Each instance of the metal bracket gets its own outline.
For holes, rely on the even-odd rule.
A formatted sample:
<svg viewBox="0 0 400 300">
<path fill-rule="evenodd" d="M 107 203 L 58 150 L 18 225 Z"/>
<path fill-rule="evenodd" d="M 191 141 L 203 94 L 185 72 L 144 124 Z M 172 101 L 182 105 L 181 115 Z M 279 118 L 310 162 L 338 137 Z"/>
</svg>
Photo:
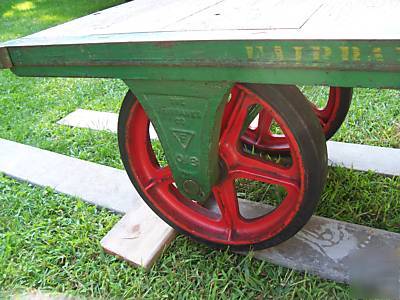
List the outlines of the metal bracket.
<svg viewBox="0 0 400 300">
<path fill-rule="evenodd" d="M 181 193 L 190 198 L 199 201 L 204 201 L 208 199 L 212 186 L 219 180 L 218 145 L 223 111 L 228 98 L 232 83 L 222 82 L 180 81 L 124 80 L 126 84 L 131 88 L 146 112 L 155 128 L 161 143 L 176 184 Z"/>
<path fill-rule="evenodd" d="M 8 69 L 13 67 L 13 65 L 7 49 L 6 47 L 0 47 L 0 69 Z"/>
</svg>

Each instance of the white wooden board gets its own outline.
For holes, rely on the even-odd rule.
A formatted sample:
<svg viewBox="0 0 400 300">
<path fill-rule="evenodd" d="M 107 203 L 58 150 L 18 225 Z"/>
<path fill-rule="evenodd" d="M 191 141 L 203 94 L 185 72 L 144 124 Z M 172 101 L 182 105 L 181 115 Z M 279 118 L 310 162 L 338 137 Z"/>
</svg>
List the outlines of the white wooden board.
<svg viewBox="0 0 400 300">
<path fill-rule="evenodd" d="M 323 3 L 323 0 L 305 0 L 301 1 L 283 0 L 274 0 L 264 1 L 260 0 L 244 1 L 229 1 L 224 0 L 197 13 L 165 27 L 166 30 L 175 31 L 189 31 L 206 30 L 210 31 L 219 30 L 246 30 L 257 29 L 261 30 L 278 29 L 300 29 L 301 27 Z"/>
<path fill-rule="evenodd" d="M 377 173 L 392 176 L 400 176 L 400 149 L 389 148 L 330 141 L 327 143 L 328 151 L 328 161 L 331 166 L 339 166 L 361 171 L 373 171 Z M 78 109 L 59 121 L 58 124 L 66 125 L 76 127 L 89 128 L 95 130 L 107 130 L 117 133 L 117 123 L 118 115 L 113 113 L 101 112 Z M 150 139 L 157 139 L 157 135 L 152 125 L 150 128 Z"/>
<path fill-rule="evenodd" d="M 58 121 L 57 124 L 81 128 L 86 128 L 96 130 L 103 130 L 112 132 L 117 134 L 118 124 L 118 114 L 109 112 L 102 112 L 82 109 L 78 109 L 73 112 L 69 114 L 65 117 Z M 151 125 L 149 130 L 151 139 L 158 139 L 157 133 L 155 131 L 152 125 Z"/>
<path fill-rule="evenodd" d="M 132 185 L 125 171 L 73 158 L 37 148 L 6 140 L 0 138 L 0 171 L 10 176 L 20 180 L 27 181 L 40 186 L 48 186 L 53 188 L 58 192 L 63 193 L 83 199 L 87 202 L 121 213 L 125 213 L 140 206 L 142 202 L 141 198 Z"/>
<path fill-rule="evenodd" d="M 136 0 L 89 15 L 6 44 L 8 46 L 63 44 L 159 41 L 203 40 L 274 39 L 311 39 L 315 40 L 326 39 L 362 39 L 373 40 L 400 39 L 400 24 L 397 19 L 400 12 L 400 2 L 396 0 L 337 0 L 333 1 L 323 0 L 209 0 Z"/>
<path fill-rule="evenodd" d="M 152 228 L 160 229 L 159 239 L 169 242 L 172 235 L 166 224 L 160 224 L 161 220 L 152 217 L 142 208 L 140 199 L 123 171 L 83 161 L 9 141 L 0 139 L 0 172 L 35 184 L 49 186 L 60 192 L 70 195 L 77 196 L 88 202 L 122 212 L 132 211 L 131 215 L 127 215 L 102 243 L 110 251 L 134 263 L 138 262 L 148 267 L 155 261 L 142 250 L 148 251 L 158 256 L 162 248 L 161 243 L 151 246 L 150 242 L 155 238 L 140 234 L 141 230 L 157 234 L 157 230 Z M 254 256 L 259 259 L 266 260 L 279 265 L 318 275 L 325 278 L 341 282 L 349 282 L 352 262 L 357 259 L 362 251 L 369 251 L 377 255 L 370 260 L 380 260 L 380 254 L 389 251 L 396 251 L 400 246 L 400 235 L 385 231 L 334 220 L 313 216 L 304 229 L 291 239 L 273 248 L 255 252 Z M 240 205 L 241 213 L 247 216 L 257 215 L 263 210 L 267 211 L 272 208 L 258 203 L 241 200 Z M 365 260 L 364 264 L 367 268 L 369 262 Z"/>
<path fill-rule="evenodd" d="M 174 239 L 176 232 L 156 215 L 152 210 L 145 205 L 142 205 L 137 208 L 130 211 L 113 227 L 101 241 L 101 245 L 105 251 L 118 257 L 134 265 L 149 269 L 155 262 L 162 252 L 170 243 Z"/>
<path fill-rule="evenodd" d="M 118 124 L 118 114 L 114 113 L 106 112 L 101 112 L 90 110 L 78 109 L 73 112 L 69 114 L 65 117 L 58 121 L 57 124 L 70 126 L 75 127 L 109 131 L 115 133 L 117 132 Z"/>
<path fill-rule="evenodd" d="M 301 33 L 308 33 L 312 35 L 334 34 L 343 36 L 354 35 L 364 32 L 372 36 L 383 38 L 388 33 L 393 33 L 398 36 L 400 32 L 400 24 L 399 20 L 400 10 L 400 1 L 396 0 L 354 0 L 336 1 L 325 1 L 318 11 L 307 21 L 301 29 Z"/>
<path fill-rule="evenodd" d="M 266 260 L 279 265 L 294 269 L 308 272 L 319 276 L 323 278 L 341 282 L 350 282 L 352 272 L 355 267 L 363 269 L 366 272 L 371 272 L 372 261 L 384 260 L 386 255 L 390 253 L 396 256 L 398 262 L 398 250 L 400 246 L 400 234 L 390 232 L 340 221 L 319 217 L 313 216 L 303 229 L 292 238 L 283 243 L 278 246 L 254 252 L 255 257 L 262 260 Z M 250 215 L 257 215 L 263 210 L 268 211 L 270 208 L 258 203 L 243 200 L 241 204 L 241 213 Z M 363 261 L 360 266 L 359 260 L 363 253 L 368 253 L 370 261 Z M 390 266 L 385 266 L 389 273 Z M 397 264 L 392 267 L 396 268 Z"/>
</svg>

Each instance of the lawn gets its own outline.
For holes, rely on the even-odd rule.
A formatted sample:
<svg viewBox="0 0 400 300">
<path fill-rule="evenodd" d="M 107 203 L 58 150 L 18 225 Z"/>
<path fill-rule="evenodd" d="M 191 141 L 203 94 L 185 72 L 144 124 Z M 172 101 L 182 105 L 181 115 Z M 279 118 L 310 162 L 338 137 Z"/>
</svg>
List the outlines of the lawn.
<svg viewBox="0 0 400 300">
<path fill-rule="evenodd" d="M 147 273 L 102 252 L 98 242 L 120 217 L 103 209 L 96 208 L 77 199 L 55 193 L 52 189 L 35 187 L 0 174 L 0 298 L 31 290 L 58 292 L 85 297 L 112 298 L 181 298 L 274 298 L 350 298 L 349 286 L 302 274 L 253 259 L 251 254 L 244 257 L 224 251 L 212 250 L 180 235 L 166 251 L 154 267 Z M 99 132 L 56 125 L 56 121 L 78 108 L 117 112 L 127 88 L 121 81 L 98 79 L 72 79 L 18 78 L 8 71 L 0 71 L 0 137 L 82 159 L 122 169 L 116 135 L 106 132 Z M 400 233 L 400 178 L 357 172 L 340 168 L 330 168 L 328 181 L 317 211 L 318 215 L 375 227 Z M 400 147 L 400 92 L 391 90 L 355 89 L 351 112 L 334 140 L 390 147 Z M 0 41 L 16 38 L 122 2 L 115 0 L 93 0 L 89 1 L 67 0 L 38 0 L 34 1 L 2 0 L 0 4 Z M 265 192 L 256 184 L 248 184 L 242 190 L 249 199 L 257 199 Z M 311 98 L 319 98 L 327 89 L 303 87 L 303 91 Z"/>
</svg>

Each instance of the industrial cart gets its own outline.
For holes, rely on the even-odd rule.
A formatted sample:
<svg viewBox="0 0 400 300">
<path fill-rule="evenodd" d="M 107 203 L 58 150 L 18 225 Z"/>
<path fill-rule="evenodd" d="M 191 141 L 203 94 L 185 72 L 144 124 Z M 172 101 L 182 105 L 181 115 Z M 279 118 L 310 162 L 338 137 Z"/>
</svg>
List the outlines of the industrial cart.
<svg viewBox="0 0 400 300">
<path fill-rule="evenodd" d="M 67 23 L 41 32 L 0 45 L 0 67 L 9 69 L 18 76 L 121 78 L 129 88 L 120 111 L 118 133 L 121 156 L 130 179 L 144 200 L 162 219 L 181 232 L 215 247 L 230 247 L 236 250 L 270 247 L 286 240 L 295 234 L 311 217 L 323 189 L 327 174 L 327 157 L 326 142 L 339 128 L 349 109 L 353 87 L 400 88 L 400 0 L 306 0 L 302 1 L 290 0 L 201 0 L 135 0 Z M 283 188 L 284 194 L 280 202 L 257 215 L 247 216 L 240 208 L 235 182 L 242 179 L 262 182 Z M 297 85 L 323 85 L 331 87 L 325 107 L 320 108 L 311 103 L 301 92 Z M 168 164 L 160 165 L 150 141 L 149 130 L 150 121 L 156 130 Z"/>
</svg>

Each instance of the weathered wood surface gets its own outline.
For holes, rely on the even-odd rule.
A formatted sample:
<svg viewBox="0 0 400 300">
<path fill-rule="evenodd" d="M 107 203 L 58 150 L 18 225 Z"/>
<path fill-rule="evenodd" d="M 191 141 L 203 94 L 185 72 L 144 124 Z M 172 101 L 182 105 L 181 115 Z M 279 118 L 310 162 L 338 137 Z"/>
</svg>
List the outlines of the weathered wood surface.
<svg viewBox="0 0 400 300">
<path fill-rule="evenodd" d="M 70 126 L 75 127 L 109 131 L 116 133 L 118 126 L 118 114 L 109 112 L 101 112 L 90 110 L 82 109 L 78 109 L 73 112 L 69 114 L 57 122 L 57 124 Z"/>
<path fill-rule="evenodd" d="M 399 0 L 358 0 L 348 1 L 308 0 L 304 1 L 290 0 L 251 0 L 245 1 L 225 0 L 189 1 L 167 0 L 157 1 L 135 0 L 20 39 L 1 44 L 0 49 L 0 68 L 10 68 L 18 76 L 64 77 L 98 77 L 132 79 L 165 80 L 222 81 L 279 84 L 347 86 L 351 87 L 400 88 L 400 24 L 397 20 Z"/>
<path fill-rule="evenodd" d="M 378 255 L 369 259 L 374 260 L 383 259 L 379 254 L 385 255 L 390 252 L 395 253 L 400 246 L 400 234 L 349 223 L 316 216 L 313 216 L 300 232 L 290 239 L 285 242 L 274 247 L 254 252 L 254 256 L 259 259 L 269 261 L 275 264 L 301 271 L 317 275 L 323 278 L 341 282 L 349 282 L 351 279 L 351 274 L 352 270 L 364 253 L 368 253 Z M 249 217 L 259 215 L 261 211 L 268 211 L 272 208 L 259 203 L 242 200 L 240 204 L 242 214 Z M 365 269 L 369 267 L 367 260 L 364 265 Z M 359 265 L 355 267 L 363 267 Z"/>
<path fill-rule="evenodd" d="M 19 180 L 27 181 L 38 186 L 48 186 L 55 189 L 55 191 L 83 199 L 84 201 L 121 213 L 125 213 L 138 207 L 141 203 L 141 197 L 133 187 L 125 171 L 74 158 L 7 140 L 0 139 L 0 172 L 4 173 Z"/>
<path fill-rule="evenodd" d="M 125 42 L 186 40 L 291 39 L 400 39 L 400 24 L 397 19 L 400 12 L 400 2 L 396 0 L 338 0 L 334 1 L 320 0 L 308 0 L 304 1 L 290 0 L 273 0 L 269 1 L 261 0 L 242 1 L 236 0 L 187 0 L 183 1 L 175 0 L 136 0 L 86 16 L 10 43 L 8 45 L 37 45 L 71 43 Z"/>
<path fill-rule="evenodd" d="M 128 217 L 128 224 L 140 224 L 145 221 L 143 232 L 155 232 L 151 228 L 151 224 L 164 230 L 164 236 L 158 236 L 161 240 L 168 241 L 172 231 L 166 229 L 165 225 L 160 225 L 160 220 L 144 217 L 140 212 L 142 201 L 132 186 L 125 172 L 104 166 L 83 161 L 9 141 L 0 139 L 0 171 L 12 176 L 38 185 L 49 186 L 60 192 L 78 197 L 87 202 L 121 212 L 132 211 L 133 217 Z M 363 250 L 378 254 L 383 250 L 388 251 L 400 248 L 400 235 L 385 231 L 314 216 L 306 226 L 296 236 L 282 244 L 273 248 L 255 252 L 255 258 L 269 261 L 276 264 L 302 271 L 306 271 L 328 279 L 343 282 L 348 282 L 352 260 L 356 260 Z M 129 255 L 129 248 L 133 252 L 142 253 L 141 249 L 149 249 L 146 242 L 152 240 L 154 236 L 148 237 L 142 236 L 136 240 L 140 243 L 134 244 L 135 239 L 123 239 L 125 231 L 117 228 L 117 240 L 120 244 L 112 252 L 135 261 L 141 261 L 140 255 L 135 254 Z M 246 216 L 259 215 L 261 211 L 271 209 L 261 204 L 240 200 L 241 212 Z M 130 228 L 129 237 L 136 237 L 138 226 Z M 161 249 L 160 243 L 150 249 Z M 159 250 L 151 252 L 158 255 Z M 152 262 L 147 256 L 145 261 Z M 376 259 L 380 257 L 370 257 Z"/>
<path fill-rule="evenodd" d="M 107 234 L 101 241 L 101 245 L 106 252 L 115 255 L 132 264 L 138 266 L 148 269 L 153 265 L 162 252 L 174 238 L 176 234 L 175 230 L 168 225 L 163 221 L 148 207 L 144 203 L 138 207 L 128 212 Z"/>
</svg>

